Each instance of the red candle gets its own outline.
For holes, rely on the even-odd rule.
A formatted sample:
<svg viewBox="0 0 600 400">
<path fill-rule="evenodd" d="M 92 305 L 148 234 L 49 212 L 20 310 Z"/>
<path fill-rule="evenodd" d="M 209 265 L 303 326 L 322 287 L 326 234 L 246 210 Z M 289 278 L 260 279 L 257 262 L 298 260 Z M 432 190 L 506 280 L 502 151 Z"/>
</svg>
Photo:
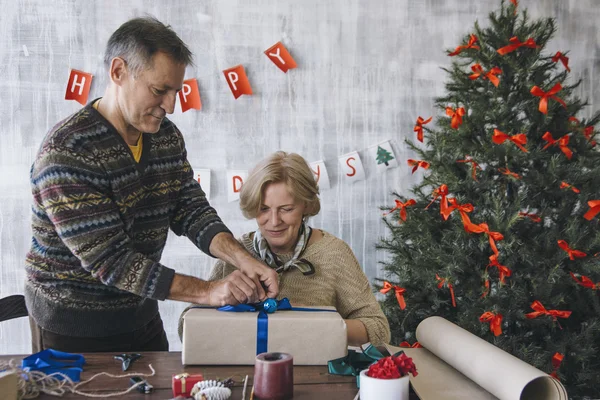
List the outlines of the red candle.
<svg viewBox="0 0 600 400">
<path fill-rule="evenodd" d="M 293 397 L 293 358 L 291 354 L 274 352 L 272 353 L 262 353 L 256 356 L 254 378 L 253 382 L 255 398 L 261 400 L 285 400 Z"/>
</svg>

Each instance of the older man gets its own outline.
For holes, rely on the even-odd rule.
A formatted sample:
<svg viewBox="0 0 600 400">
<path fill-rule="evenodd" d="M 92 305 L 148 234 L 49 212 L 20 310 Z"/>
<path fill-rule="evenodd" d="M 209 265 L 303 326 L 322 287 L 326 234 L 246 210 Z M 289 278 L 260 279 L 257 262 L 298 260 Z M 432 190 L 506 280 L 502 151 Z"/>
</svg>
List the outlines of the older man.
<svg viewBox="0 0 600 400">
<path fill-rule="evenodd" d="M 94 351 L 141 351 L 168 350 L 168 344 L 156 301 L 166 299 L 214 305 L 252 302 L 277 295 L 278 285 L 276 272 L 254 259 L 235 239 L 208 202 L 200 186 L 193 178 L 182 134 L 166 116 L 174 111 L 177 93 L 182 88 L 186 66 L 192 63 L 191 52 L 171 28 L 152 18 L 136 18 L 125 23 L 113 33 L 108 42 L 105 55 L 110 81 L 104 95 L 56 125 L 45 137 L 31 171 L 33 200 L 32 245 L 26 259 L 26 296 L 31 322 L 33 351 L 49 348 L 71 352 Z M 236 265 L 239 271 L 218 282 L 207 282 L 197 278 L 179 274 L 160 263 L 169 228 L 179 235 L 185 235 L 203 252 Z"/>
</svg>

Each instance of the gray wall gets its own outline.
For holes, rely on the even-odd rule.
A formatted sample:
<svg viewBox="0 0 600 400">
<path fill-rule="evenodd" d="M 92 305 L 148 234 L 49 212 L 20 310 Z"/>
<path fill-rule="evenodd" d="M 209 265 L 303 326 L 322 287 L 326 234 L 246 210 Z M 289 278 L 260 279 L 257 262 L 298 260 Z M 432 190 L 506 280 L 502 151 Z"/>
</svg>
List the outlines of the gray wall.
<svg viewBox="0 0 600 400">
<path fill-rule="evenodd" d="M 227 203 L 225 181 L 226 169 L 246 169 L 271 152 L 280 149 L 298 152 L 310 161 L 325 159 L 333 186 L 322 193 L 323 209 L 311 223 L 344 239 L 351 246 L 369 278 L 379 276 L 378 262 L 386 256 L 373 249 L 379 238 L 387 234 L 380 219 L 379 205 L 394 205 L 389 193 L 396 189 L 405 194 L 420 174 L 411 175 L 405 161 L 412 156 L 403 143 L 404 136 L 413 137 L 412 127 L 418 115 L 431 116 L 434 97 L 443 94 L 445 77 L 438 68 L 451 62 L 444 49 L 454 48 L 478 18 L 486 26 L 487 13 L 499 5 L 499 0 L 295 0 L 186 1 L 164 0 L 98 1 L 0 0 L 0 297 L 22 292 L 24 279 L 23 260 L 30 242 L 30 196 L 28 173 L 40 141 L 51 125 L 79 108 L 79 103 L 64 100 L 69 67 L 95 74 L 90 97 L 101 96 L 107 81 L 102 62 L 103 48 L 111 32 L 130 17 L 149 13 L 172 25 L 194 52 L 197 66 L 188 70 L 186 77 L 198 78 L 204 107 L 202 111 L 177 112 L 171 117 L 185 134 L 192 165 L 212 169 L 212 203 L 236 236 L 255 227 L 254 221 L 243 220 L 236 203 Z M 570 50 L 572 78 L 585 78 L 579 94 L 598 110 L 600 94 L 597 75 L 600 70 L 600 0 L 520 0 L 536 16 L 557 16 L 559 31 L 550 50 Z M 181 272 L 205 278 L 214 262 L 185 240 L 171 236 L 162 261 Z M 0 353 L 29 353 L 29 331 L 26 319 L 0 323 Z M 378 175 L 366 147 L 393 138 L 400 167 Z M 221 70 L 244 63 L 255 93 L 234 101 Z M 344 183 L 336 157 L 357 149 L 365 165 L 367 180 L 353 184 Z M 263 51 L 282 39 L 300 66 L 284 75 L 264 56 Z M 185 304 L 167 301 L 160 305 L 173 351 L 181 348 L 175 333 L 177 319 Z"/>
</svg>

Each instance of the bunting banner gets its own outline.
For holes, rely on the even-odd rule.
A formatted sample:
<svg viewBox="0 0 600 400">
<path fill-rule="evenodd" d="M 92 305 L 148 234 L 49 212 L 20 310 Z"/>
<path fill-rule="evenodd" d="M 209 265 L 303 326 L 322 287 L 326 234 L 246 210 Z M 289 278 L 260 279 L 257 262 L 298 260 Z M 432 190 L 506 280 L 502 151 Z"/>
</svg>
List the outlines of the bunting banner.
<svg viewBox="0 0 600 400">
<path fill-rule="evenodd" d="M 369 151 L 374 159 L 376 160 L 376 164 L 378 172 L 383 172 L 390 168 L 398 167 L 398 163 L 391 144 L 389 140 L 369 147 Z"/>
<path fill-rule="evenodd" d="M 278 42 L 272 46 L 263 53 L 280 69 L 286 74 L 289 69 L 293 69 L 297 67 L 297 65 L 295 61 L 286 48 L 281 42 Z"/>
<path fill-rule="evenodd" d="M 243 95 L 253 95 L 252 89 L 244 68 L 242 64 L 234 67 L 224 70 L 223 73 L 235 99 L 237 99 Z"/>
<path fill-rule="evenodd" d="M 355 182 L 360 181 L 365 179 L 365 174 L 363 166 L 359 155 L 357 151 L 354 151 L 343 155 L 338 158 L 342 171 L 341 173 L 345 176 L 347 181 L 351 182 Z"/>
<path fill-rule="evenodd" d="M 228 202 L 233 202 L 239 200 L 240 191 L 243 184 L 248 175 L 248 170 L 227 170 L 227 177 L 228 187 L 227 191 L 228 195 Z"/>
<path fill-rule="evenodd" d="M 211 184 L 211 169 L 205 169 L 192 167 L 194 174 L 194 178 L 200 185 L 205 194 L 207 200 L 210 200 Z"/>
<path fill-rule="evenodd" d="M 310 167 L 313 173 L 318 186 L 320 190 L 325 189 L 330 189 L 331 188 L 329 177 L 325 164 L 323 160 L 321 160 L 310 163 Z"/>
<path fill-rule="evenodd" d="M 185 112 L 191 109 L 201 110 L 202 106 L 197 80 L 195 79 L 189 79 L 184 81 L 181 91 L 179 91 L 179 98 L 181 105 L 182 112 Z"/>
<path fill-rule="evenodd" d="M 69 75 L 65 96 L 65 100 L 74 100 L 85 106 L 87 103 L 92 81 L 93 77 L 92 74 L 81 71 L 75 69 L 71 69 Z"/>
</svg>

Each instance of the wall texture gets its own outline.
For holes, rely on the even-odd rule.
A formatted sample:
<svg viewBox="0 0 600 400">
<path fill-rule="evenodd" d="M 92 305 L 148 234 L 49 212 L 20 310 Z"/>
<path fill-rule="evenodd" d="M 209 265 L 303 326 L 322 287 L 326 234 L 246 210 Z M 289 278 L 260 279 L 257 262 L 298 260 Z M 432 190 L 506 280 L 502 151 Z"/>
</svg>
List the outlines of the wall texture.
<svg viewBox="0 0 600 400">
<path fill-rule="evenodd" d="M 380 275 L 378 262 L 386 256 L 374 248 L 379 238 L 388 234 L 380 220 L 380 206 L 394 205 L 390 194 L 394 189 L 406 194 L 420 174 L 411 175 L 405 161 L 412 156 L 402 141 L 413 136 L 412 128 L 418 115 L 431 116 L 434 97 L 443 94 L 445 77 L 439 68 L 451 62 L 443 50 L 455 47 L 477 19 L 485 26 L 488 12 L 498 7 L 501 0 L 329 0 L 229 0 L 185 1 L 173 0 L 87 1 L 65 0 L 0 0 L 0 225 L 0 297 L 22 292 L 24 279 L 23 260 L 30 242 L 30 196 L 28 172 L 42 137 L 54 123 L 78 109 L 79 103 L 63 100 L 70 67 L 95 74 L 90 98 L 102 96 L 107 80 L 101 57 L 109 35 L 125 20 L 148 13 L 173 26 L 195 54 L 195 67 L 189 68 L 185 77 L 198 79 L 204 108 L 201 112 L 176 113 L 171 117 L 185 135 L 192 165 L 212 169 L 212 203 L 236 236 L 255 227 L 254 221 L 244 221 L 236 203 L 227 203 L 225 180 L 227 169 L 248 169 L 267 154 L 280 149 L 298 152 L 309 161 L 325 160 L 333 187 L 322 192 L 322 211 L 311 223 L 348 241 L 370 279 Z M 600 106 L 600 26 L 600 0 L 520 0 L 535 17 L 557 17 L 559 31 L 549 50 L 570 50 L 572 79 L 584 78 L 578 94 L 592 104 L 584 117 Z M 206 278 L 214 261 L 186 241 L 172 235 L 162 261 L 180 272 Z M 26 318 L 0 323 L 0 354 L 30 353 L 29 329 Z M 392 139 L 401 166 L 378 175 L 367 147 L 387 139 Z M 244 63 L 255 94 L 234 100 L 220 71 Z M 352 184 L 344 182 L 336 157 L 357 149 L 365 164 L 366 180 Z M 299 68 L 283 75 L 262 52 L 281 39 L 297 61 Z M 173 351 L 180 349 L 175 323 L 185 304 L 167 301 L 160 305 Z"/>
</svg>

